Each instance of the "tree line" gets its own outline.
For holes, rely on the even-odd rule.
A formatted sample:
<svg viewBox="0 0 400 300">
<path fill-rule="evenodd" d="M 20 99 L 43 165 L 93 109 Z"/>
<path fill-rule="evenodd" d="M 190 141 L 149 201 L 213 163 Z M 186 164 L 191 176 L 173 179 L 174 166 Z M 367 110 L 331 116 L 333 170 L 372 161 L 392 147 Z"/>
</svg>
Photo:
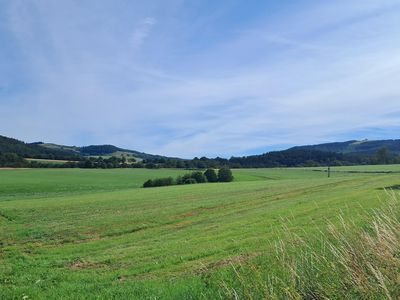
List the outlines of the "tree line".
<svg viewBox="0 0 400 300">
<path fill-rule="evenodd" d="M 154 187 L 178 185 L 204 183 L 211 182 L 209 183 L 218 182 L 231 182 L 234 178 L 230 169 L 225 167 L 224 167 L 220 169 L 219 168 L 218 173 L 213 169 L 209 168 L 205 172 L 197 171 L 190 173 L 184 174 L 183 176 L 179 176 L 175 179 L 171 177 L 159 178 L 154 179 L 150 179 L 143 183 L 143 187 L 146 188 Z"/>
<path fill-rule="evenodd" d="M 219 157 L 213 158 L 202 157 L 200 158 L 186 159 L 170 158 L 159 156 L 148 156 L 144 159 L 138 160 L 130 156 L 112 157 L 104 157 L 84 156 L 64 150 L 50 149 L 34 144 L 27 144 L 17 140 L 0 136 L 0 167 L 53 168 L 100 168 L 104 169 L 115 168 L 145 168 L 152 169 L 159 168 L 204 169 L 210 168 L 219 169 L 223 167 L 236 168 L 310 167 L 325 166 L 330 166 L 378 164 L 400 164 L 400 155 L 391 153 L 385 146 L 372 154 L 362 153 L 357 153 L 347 154 L 309 149 L 294 148 L 282 151 L 275 151 L 257 155 L 238 157 L 232 157 L 228 159 Z M 107 145 L 95 146 L 81 147 L 88 153 L 100 153 L 103 151 L 111 151 L 115 150 L 115 146 Z M 49 163 L 41 161 L 29 161 L 23 157 L 56 160 L 66 160 L 69 162 L 53 162 Z"/>
</svg>

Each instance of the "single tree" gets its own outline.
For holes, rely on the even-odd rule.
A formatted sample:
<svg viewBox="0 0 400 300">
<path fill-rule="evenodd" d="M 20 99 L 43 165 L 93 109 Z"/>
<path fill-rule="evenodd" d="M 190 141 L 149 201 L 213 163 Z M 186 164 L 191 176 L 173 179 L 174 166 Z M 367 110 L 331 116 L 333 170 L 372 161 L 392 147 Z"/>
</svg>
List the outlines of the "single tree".
<svg viewBox="0 0 400 300">
<path fill-rule="evenodd" d="M 188 173 L 186 174 L 185 174 L 179 178 L 177 178 L 177 182 L 180 182 L 182 184 L 186 184 L 186 181 L 189 179 L 191 179 L 191 175 L 192 174 Z"/>
<path fill-rule="evenodd" d="M 376 154 L 377 159 L 378 163 L 385 164 L 387 164 L 389 162 L 390 154 L 389 150 L 385 147 L 384 147 L 380 149 L 379 149 Z"/>
<path fill-rule="evenodd" d="M 183 180 L 182 176 L 179 175 L 176 179 L 176 183 L 177 185 L 181 185 L 184 184 L 184 180 Z"/>
<path fill-rule="evenodd" d="M 201 172 L 199 171 L 195 171 L 197 172 L 193 172 L 190 177 L 196 180 L 197 183 L 203 183 L 207 182 L 207 179 L 205 175 Z"/>
<path fill-rule="evenodd" d="M 233 177 L 232 173 L 230 169 L 226 167 L 222 167 L 218 172 L 218 181 L 221 182 L 229 182 L 233 181 Z"/>
<path fill-rule="evenodd" d="M 208 182 L 216 182 L 218 181 L 218 177 L 214 169 L 207 169 L 204 173 L 204 174 L 206 177 Z"/>
</svg>

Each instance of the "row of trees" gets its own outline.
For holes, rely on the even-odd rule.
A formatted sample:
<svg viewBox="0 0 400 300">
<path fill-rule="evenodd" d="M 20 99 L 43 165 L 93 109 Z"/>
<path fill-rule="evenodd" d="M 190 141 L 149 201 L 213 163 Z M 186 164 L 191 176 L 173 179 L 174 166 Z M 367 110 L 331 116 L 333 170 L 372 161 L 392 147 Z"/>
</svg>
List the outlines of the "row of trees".
<svg viewBox="0 0 400 300">
<path fill-rule="evenodd" d="M 20 168 L 27 167 L 29 164 L 25 159 L 18 155 L 14 153 L 1 153 L 0 151 L 0 167 L 9 167 Z"/>
<path fill-rule="evenodd" d="M 237 168 L 262 168 L 285 167 L 303 167 L 332 166 L 353 165 L 400 164 L 400 155 L 393 155 L 386 147 L 378 150 L 375 154 L 355 153 L 347 154 L 307 149 L 291 149 L 283 151 L 276 151 L 258 155 L 239 157 L 233 157 L 226 159 L 218 157 L 212 159 L 204 157 L 187 160 L 167 159 L 147 160 L 145 167 L 151 166 L 154 168 L 178 168 L 195 169 L 218 168 L 224 167 Z"/>
<path fill-rule="evenodd" d="M 400 164 L 400 155 L 394 155 L 386 148 L 381 148 L 374 155 L 361 153 L 353 154 L 346 154 L 306 149 L 291 149 L 283 151 L 278 151 L 257 155 L 242 157 L 233 157 L 226 159 L 217 157 L 212 159 L 204 157 L 187 160 L 161 157 L 153 158 L 149 158 L 141 161 L 137 161 L 133 158 L 124 156 L 120 157 L 111 157 L 107 158 L 99 157 L 89 157 L 79 156 L 72 160 L 70 156 L 68 162 L 61 162 L 29 161 L 23 158 L 23 154 L 12 152 L 0 151 L 0 167 L 20 167 L 43 168 L 100 168 L 104 169 L 113 168 L 147 168 L 151 169 L 160 168 L 211 169 L 219 169 L 224 167 L 237 168 L 292 167 L 306 167 L 351 165 L 380 164 Z M 3 141 L 3 144 L 9 146 L 13 149 L 22 149 L 35 146 L 16 141 L 10 144 Z M 38 156 L 27 156 L 33 158 L 42 158 L 40 153 Z M 54 158 L 53 156 L 49 157 L 45 155 L 47 159 Z"/>
<path fill-rule="evenodd" d="M 233 181 L 233 176 L 231 170 L 225 167 L 218 170 L 218 174 L 214 169 L 207 169 L 205 172 L 197 171 L 179 176 L 175 179 L 171 177 L 152 179 L 147 180 L 143 185 L 144 188 L 175 185 L 191 184 L 213 182 L 229 182 Z"/>
<path fill-rule="evenodd" d="M 91 157 L 86 157 L 81 160 L 77 161 L 57 162 L 57 160 L 52 161 L 40 160 L 30 160 L 26 159 L 19 155 L 15 153 L 0 153 L 0 167 L 30 168 L 100 168 L 104 169 L 113 168 L 157 168 L 158 166 L 152 163 L 148 163 L 136 162 L 135 158 L 117 157 L 111 157 L 107 158 L 97 157 L 99 158 Z"/>
</svg>

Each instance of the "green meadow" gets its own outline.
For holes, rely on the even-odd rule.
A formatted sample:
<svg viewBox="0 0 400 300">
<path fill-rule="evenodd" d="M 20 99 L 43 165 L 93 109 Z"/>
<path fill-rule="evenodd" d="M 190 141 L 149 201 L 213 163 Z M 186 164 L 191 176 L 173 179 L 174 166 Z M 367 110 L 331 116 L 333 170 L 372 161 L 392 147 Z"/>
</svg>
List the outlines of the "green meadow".
<svg viewBox="0 0 400 300">
<path fill-rule="evenodd" d="M 0 299 L 206 299 L 233 298 L 237 296 L 221 292 L 236 273 L 235 266 L 264 260 L 263 275 L 281 272 L 273 263 L 276 244 L 285 241 L 288 232 L 314 243 L 320 234 L 326 232 L 328 223 L 339 224 L 345 220 L 363 226 L 366 213 L 380 207 L 387 194 L 386 190 L 400 185 L 400 165 L 379 166 L 333 167 L 330 179 L 323 168 L 253 169 L 233 170 L 235 181 L 230 183 L 212 183 L 143 189 L 141 186 L 146 179 L 170 176 L 175 177 L 188 171 L 182 170 L 113 169 L 109 170 L 75 169 L 50 169 L 0 170 Z"/>
</svg>

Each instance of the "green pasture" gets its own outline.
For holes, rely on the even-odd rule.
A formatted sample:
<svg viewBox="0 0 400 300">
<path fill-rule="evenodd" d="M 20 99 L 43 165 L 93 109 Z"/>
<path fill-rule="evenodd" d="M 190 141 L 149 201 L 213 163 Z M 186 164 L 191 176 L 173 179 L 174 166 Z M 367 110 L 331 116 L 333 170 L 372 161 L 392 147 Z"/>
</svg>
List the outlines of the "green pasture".
<svg viewBox="0 0 400 300">
<path fill-rule="evenodd" d="M 52 196 L 64 196 L 74 194 L 97 193 L 107 191 L 111 191 L 129 189 L 141 187 L 144 181 L 150 178 L 173 176 L 174 177 L 183 174 L 188 171 L 181 170 L 159 169 L 161 170 L 141 169 L 66 169 L 24 169 L 0 170 L 0 201 L 4 200 L 28 198 L 46 198 Z"/>
<path fill-rule="evenodd" d="M 234 170 L 235 181 L 231 183 L 214 183 L 144 189 L 139 188 L 146 179 L 184 174 L 185 170 L 114 169 L 110 170 L 54 169 L 0 170 L 0 299 L 97 299 L 123 298 L 128 299 L 206 299 L 219 298 L 218 283 L 210 284 L 208 277 L 229 269 L 231 262 L 251 260 L 261 254 L 266 255 L 273 252 L 274 243 L 283 238 L 282 232 L 288 230 L 306 238 L 311 238 L 326 229 L 327 220 L 338 223 L 338 214 L 361 225 L 363 212 L 379 206 L 386 193 L 384 189 L 399 185 L 400 177 L 395 173 L 369 173 L 333 172 L 330 178 L 318 168 L 290 169 L 244 169 Z M 336 167 L 341 171 L 400 171 L 400 166 L 359 166 L 353 167 Z"/>
<path fill-rule="evenodd" d="M 40 163 L 53 165 L 56 164 L 61 164 L 66 163 L 69 161 L 67 160 L 60 160 L 44 159 L 27 158 L 25 159 L 32 162 L 36 162 Z"/>
<path fill-rule="evenodd" d="M 370 173 L 377 172 L 387 172 L 400 173 L 400 165 L 361 165 L 359 166 L 337 166 L 331 167 L 331 171 L 336 172 L 372 172 Z M 311 168 L 309 169 L 321 170 L 325 170 L 328 168 L 324 167 L 319 167 L 317 168 Z"/>
</svg>

